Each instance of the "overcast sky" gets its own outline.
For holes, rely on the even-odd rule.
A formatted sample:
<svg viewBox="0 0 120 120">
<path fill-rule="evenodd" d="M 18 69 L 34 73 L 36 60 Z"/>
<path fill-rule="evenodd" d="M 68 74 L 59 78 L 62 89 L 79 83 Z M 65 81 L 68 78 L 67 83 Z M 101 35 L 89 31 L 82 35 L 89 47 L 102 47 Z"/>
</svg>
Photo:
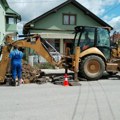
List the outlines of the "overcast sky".
<svg viewBox="0 0 120 120">
<path fill-rule="evenodd" d="M 7 0 L 8 3 L 10 7 L 22 16 L 22 20 L 19 24 L 18 22 L 18 28 L 19 34 L 21 34 L 22 28 L 24 24 L 37 17 L 53 8 L 66 1 L 67 0 L 18 0 Z M 103 20 L 110 24 L 113 28 L 119 32 L 120 32 L 120 0 L 77 0 L 77 1 L 91 11 Z"/>
</svg>

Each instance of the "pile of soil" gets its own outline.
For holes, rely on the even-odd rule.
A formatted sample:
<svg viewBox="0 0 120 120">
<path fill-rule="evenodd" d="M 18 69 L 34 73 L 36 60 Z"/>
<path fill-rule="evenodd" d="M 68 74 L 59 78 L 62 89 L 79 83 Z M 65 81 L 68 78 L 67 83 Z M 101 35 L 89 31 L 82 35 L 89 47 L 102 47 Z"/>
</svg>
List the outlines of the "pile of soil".
<svg viewBox="0 0 120 120">
<path fill-rule="evenodd" d="M 33 67 L 24 61 L 23 60 L 22 71 L 22 82 L 25 84 L 32 83 L 36 83 L 41 84 L 45 83 L 49 81 L 50 80 L 46 79 L 44 71 L 43 73 L 40 68 L 34 67 Z M 11 71 L 10 66 L 9 68 L 6 75 L 6 81 L 8 81 L 12 80 L 11 74 L 10 69 Z"/>
<path fill-rule="evenodd" d="M 22 74 L 22 78 L 25 84 L 26 83 L 34 83 L 38 80 L 37 79 L 41 77 L 41 70 L 37 68 L 33 67 L 30 65 L 24 62 L 23 61 Z"/>
</svg>

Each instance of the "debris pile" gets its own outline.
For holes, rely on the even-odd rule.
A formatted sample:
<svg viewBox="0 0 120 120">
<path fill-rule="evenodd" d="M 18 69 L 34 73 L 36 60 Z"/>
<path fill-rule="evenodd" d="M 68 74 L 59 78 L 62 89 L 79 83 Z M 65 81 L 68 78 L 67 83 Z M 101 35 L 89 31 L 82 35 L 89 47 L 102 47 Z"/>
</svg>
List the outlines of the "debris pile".
<svg viewBox="0 0 120 120">
<path fill-rule="evenodd" d="M 24 79 L 24 83 L 34 83 L 40 76 L 41 70 L 37 68 L 35 68 L 24 62 L 23 63 L 22 76 L 23 81 Z"/>
<path fill-rule="evenodd" d="M 33 67 L 24 61 L 23 60 L 22 71 L 22 79 L 24 84 L 33 83 L 42 84 L 48 82 L 49 80 L 46 76 L 45 78 L 45 73 L 40 70 L 42 69 L 35 67 Z M 10 72 L 11 74 L 10 70 L 10 68 L 7 72 L 6 77 L 6 81 L 8 81 L 12 80 L 11 76 Z"/>
</svg>

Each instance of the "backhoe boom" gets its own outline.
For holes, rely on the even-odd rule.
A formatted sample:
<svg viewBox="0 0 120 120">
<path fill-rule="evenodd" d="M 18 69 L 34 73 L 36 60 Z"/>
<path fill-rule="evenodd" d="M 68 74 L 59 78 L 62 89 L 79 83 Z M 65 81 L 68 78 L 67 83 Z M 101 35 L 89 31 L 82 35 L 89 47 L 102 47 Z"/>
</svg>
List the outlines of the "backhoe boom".
<svg viewBox="0 0 120 120">
<path fill-rule="evenodd" d="M 42 38 L 42 41 L 40 37 L 41 36 L 35 35 L 31 37 L 29 37 L 25 39 L 14 41 L 13 41 L 11 37 L 8 36 L 6 39 L 5 44 L 2 49 L 2 53 L 1 56 L 2 58 L 0 62 L 0 82 L 4 82 L 5 77 L 7 70 L 9 62 L 9 56 L 10 50 L 11 50 L 13 46 L 17 45 L 18 47 L 27 48 L 33 49 L 37 54 L 42 56 L 45 59 L 51 64 L 55 66 L 58 66 L 58 64 L 55 60 L 51 55 L 48 50 L 47 45 L 46 47 L 45 42 Z M 60 64 L 60 61 L 59 62 Z"/>
</svg>

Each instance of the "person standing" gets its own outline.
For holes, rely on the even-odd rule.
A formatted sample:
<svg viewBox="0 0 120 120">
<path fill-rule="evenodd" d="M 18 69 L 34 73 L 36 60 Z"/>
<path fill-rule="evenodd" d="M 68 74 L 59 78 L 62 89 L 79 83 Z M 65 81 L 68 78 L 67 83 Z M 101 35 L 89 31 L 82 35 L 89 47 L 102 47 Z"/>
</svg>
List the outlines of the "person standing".
<svg viewBox="0 0 120 120">
<path fill-rule="evenodd" d="M 23 53 L 22 52 L 18 50 L 18 46 L 16 44 L 11 52 L 10 51 L 9 57 L 11 61 L 11 70 L 13 82 L 13 85 L 16 86 L 16 78 L 18 78 L 18 87 L 20 85 L 20 81 L 22 76 L 22 63 Z"/>
</svg>

